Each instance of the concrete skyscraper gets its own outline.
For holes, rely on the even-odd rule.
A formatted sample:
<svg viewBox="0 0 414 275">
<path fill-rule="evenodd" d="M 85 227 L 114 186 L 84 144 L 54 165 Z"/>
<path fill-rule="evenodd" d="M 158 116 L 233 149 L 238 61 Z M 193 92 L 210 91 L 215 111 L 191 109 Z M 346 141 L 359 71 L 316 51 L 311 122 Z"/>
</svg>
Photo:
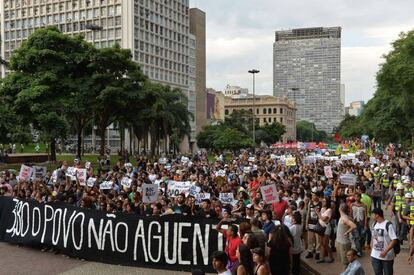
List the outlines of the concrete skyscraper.
<svg viewBox="0 0 414 275">
<path fill-rule="evenodd" d="M 0 56 L 8 61 L 14 49 L 18 48 L 36 29 L 51 25 L 57 26 L 60 31 L 70 34 L 76 34 L 83 33 L 88 41 L 92 42 L 98 47 L 108 47 L 118 43 L 123 47 L 131 50 L 135 61 L 140 64 L 142 71 L 153 81 L 179 88 L 189 97 L 189 110 L 196 116 L 196 106 L 195 101 L 199 100 L 198 95 L 200 87 L 205 83 L 205 21 L 203 26 L 197 15 L 195 18 L 197 27 L 195 32 L 190 32 L 190 13 L 193 18 L 193 13 L 205 15 L 202 11 L 195 9 L 189 9 L 189 0 L 0 0 L 0 21 L 1 31 Z M 190 58 L 196 58 L 196 74 L 190 72 Z M 204 51 L 204 62 L 199 60 L 198 51 Z M 194 141 L 196 126 L 193 122 L 192 127 L 192 141 Z M 198 78 L 198 72 L 202 70 L 204 65 L 204 77 Z M 1 76 L 5 76 L 6 70 L 2 67 Z M 117 147 L 116 141 L 108 146 Z M 204 26 L 204 35 L 199 29 Z M 196 85 L 192 85 L 191 81 L 196 82 Z M 191 57 L 190 50 L 195 55 Z"/>
<path fill-rule="evenodd" d="M 338 126 L 344 115 L 344 107 L 341 98 L 341 27 L 334 27 L 328 28 L 319 27 L 315 28 L 305 28 L 282 31 L 276 31 L 274 46 L 274 62 L 273 89 L 274 95 L 279 97 L 286 96 L 291 100 L 296 101 L 297 113 L 297 120 L 306 120 L 314 123 L 319 130 L 323 130 L 329 133 L 333 131 L 334 127 Z"/>
</svg>

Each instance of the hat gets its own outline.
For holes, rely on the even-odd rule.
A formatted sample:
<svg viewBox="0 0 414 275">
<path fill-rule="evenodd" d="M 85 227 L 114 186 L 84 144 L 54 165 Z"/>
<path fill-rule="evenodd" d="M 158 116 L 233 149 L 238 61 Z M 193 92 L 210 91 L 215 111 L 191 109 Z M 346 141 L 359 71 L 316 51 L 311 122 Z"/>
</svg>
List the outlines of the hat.
<svg viewBox="0 0 414 275">
<path fill-rule="evenodd" d="M 410 179 L 404 179 L 403 182 L 405 184 L 409 184 L 410 183 Z"/>
<path fill-rule="evenodd" d="M 254 208 L 254 205 L 252 204 L 247 204 L 246 208 L 250 209 Z"/>
<path fill-rule="evenodd" d="M 393 175 L 394 179 L 396 177 L 398 177 L 398 175 L 399 174 L 395 173 Z"/>
<path fill-rule="evenodd" d="M 403 190 L 404 188 L 404 186 L 400 183 L 398 183 L 396 189 L 397 190 Z"/>
<path fill-rule="evenodd" d="M 412 194 L 410 193 L 406 193 L 405 196 L 406 199 L 411 199 L 412 198 Z"/>
</svg>

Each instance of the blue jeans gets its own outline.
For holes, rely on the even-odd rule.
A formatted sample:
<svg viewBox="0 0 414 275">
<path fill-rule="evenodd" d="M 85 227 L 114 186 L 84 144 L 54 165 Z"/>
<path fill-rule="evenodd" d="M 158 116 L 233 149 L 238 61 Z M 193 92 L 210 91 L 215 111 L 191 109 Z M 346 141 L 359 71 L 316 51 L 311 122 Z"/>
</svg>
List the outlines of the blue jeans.
<svg viewBox="0 0 414 275">
<path fill-rule="evenodd" d="M 355 243 L 355 248 L 357 251 L 358 252 L 362 253 L 362 249 L 365 242 L 365 232 L 363 224 L 357 223 L 356 222 L 357 228 L 352 231 L 352 237 Z"/>
<path fill-rule="evenodd" d="M 393 266 L 394 260 L 389 261 L 381 260 L 371 257 L 372 266 L 374 271 L 375 275 L 393 275 Z"/>
</svg>

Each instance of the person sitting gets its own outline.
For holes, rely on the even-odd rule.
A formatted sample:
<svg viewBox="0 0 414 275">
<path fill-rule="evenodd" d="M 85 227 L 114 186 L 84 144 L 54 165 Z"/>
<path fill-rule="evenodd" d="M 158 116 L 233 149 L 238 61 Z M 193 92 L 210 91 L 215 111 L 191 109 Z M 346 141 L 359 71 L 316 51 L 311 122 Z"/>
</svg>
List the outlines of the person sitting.
<svg viewBox="0 0 414 275">
<path fill-rule="evenodd" d="M 363 270 L 361 263 L 356 259 L 358 258 L 357 251 L 352 249 L 348 251 L 347 252 L 346 256 L 349 263 L 345 271 L 340 274 L 341 275 L 365 275 L 364 268 Z"/>
</svg>

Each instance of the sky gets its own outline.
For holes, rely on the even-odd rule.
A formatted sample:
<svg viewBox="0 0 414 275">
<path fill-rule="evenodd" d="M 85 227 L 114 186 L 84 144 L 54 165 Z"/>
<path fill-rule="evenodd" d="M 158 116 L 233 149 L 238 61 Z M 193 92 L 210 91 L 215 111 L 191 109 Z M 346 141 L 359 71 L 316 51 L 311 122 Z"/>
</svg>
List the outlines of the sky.
<svg viewBox="0 0 414 275">
<path fill-rule="evenodd" d="M 342 26 L 341 73 L 341 81 L 345 86 L 345 104 L 363 99 L 366 103 L 374 94 L 376 87 L 375 75 L 384 61 L 382 56 L 391 50 L 391 43 L 398 38 L 399 33 L 414 29 L 414 0 L 273 0 L 190 0 L 190 6 L 198 8 L 206 12 L 207 42 L 207 87 L 222 91 L 227 84 L 240 86 L 252 89 L 252 76 L 247 71 L 253 68 L 259 69 L 260 73 L 256 75 L 256 94 L 272 94 L 273 72 L 273 46 L 275 31 L 295 28 L 310 27 L 327 27 Z"/>
</svg>

